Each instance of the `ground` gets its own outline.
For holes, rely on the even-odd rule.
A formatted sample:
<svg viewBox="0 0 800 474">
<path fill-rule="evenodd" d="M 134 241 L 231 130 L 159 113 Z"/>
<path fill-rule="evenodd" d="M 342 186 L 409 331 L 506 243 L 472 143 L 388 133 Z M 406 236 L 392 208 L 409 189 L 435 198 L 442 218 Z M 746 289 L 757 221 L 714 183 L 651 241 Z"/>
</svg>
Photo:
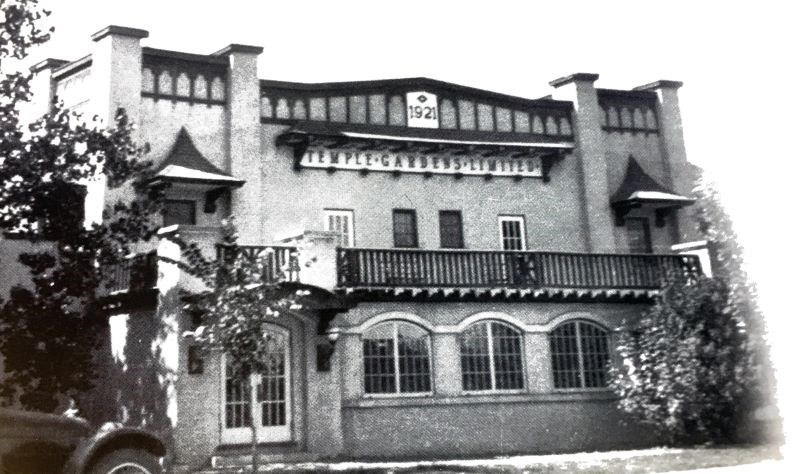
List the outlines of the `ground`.
<svg viewBox="0 0 800 474">
<path fill-rule="evenodd" d="M 390 462 L 326 462 L 283 464 L 273 464 L 261 467 L 258 472 L 346 472 L 369 473 L 454 473 L 458 472 L 503 473 L 626 473 L 685 471 L 726 466 L 751 465 L 752 470 L 745 466 L 740 472 L 783 472 L 785 467 L 780 462 L 780 452 L 776 446 L 736 446 L 732 447 L 702 447 L 685 449 L 671 448 L 659 448 L 640 450 L 546 455 L 516 456 L 469 460 L 453 460 Z M 234 471 L 208 471 L 213 472 L 238 472 Z"/>
</svg>

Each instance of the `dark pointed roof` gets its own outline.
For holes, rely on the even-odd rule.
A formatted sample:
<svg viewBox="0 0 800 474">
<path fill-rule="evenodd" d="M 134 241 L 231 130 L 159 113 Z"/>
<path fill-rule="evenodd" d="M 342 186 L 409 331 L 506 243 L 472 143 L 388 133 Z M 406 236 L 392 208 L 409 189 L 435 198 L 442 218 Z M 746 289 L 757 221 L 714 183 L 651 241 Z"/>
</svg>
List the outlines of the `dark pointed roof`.
<svg viewBox="0 0 800 474">
<path fill-rule="evenodd" d="M 695 200 L 690 198 L 680 195 L 659 183 L 645 172 L 633 156 L 630 156 L 625 176 L 621 184 L 618 189 L 611 198 L 611 205 L 634 201 L 660 202 L 686 205 L 691 204 Z"/>
<path fill-rule="evenodd" d="M 158 169 L 157 176 L 165 180 L 174 181 L 214 184 L 225 184 L 235 186 L 241 186 L 245 181 L 233 177 L 210 162 L 201 154 L 194 144 L 186 128 L 182 127 L 171 150 Z"/>
</svg>

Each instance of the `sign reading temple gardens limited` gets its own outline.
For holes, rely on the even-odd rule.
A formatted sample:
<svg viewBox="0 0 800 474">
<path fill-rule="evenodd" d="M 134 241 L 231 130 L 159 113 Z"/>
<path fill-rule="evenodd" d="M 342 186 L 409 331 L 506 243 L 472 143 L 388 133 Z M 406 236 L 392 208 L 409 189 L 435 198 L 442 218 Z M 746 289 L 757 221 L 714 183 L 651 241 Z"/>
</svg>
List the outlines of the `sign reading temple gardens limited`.
<svg viewBox="0 0 800 474">
<path fill-rule="evenodd" d="M 300 166 L 310 168 L 418 173 L 507 176 L 530 177 L 543 177 L 541 159 L 537 157 L 511 158 L 507 157 L 487 157 L 471 155 L 440 155 L 432 154 L 333 151 L 325 149 L 309 149 L 299 162 Z"/>
</svg>

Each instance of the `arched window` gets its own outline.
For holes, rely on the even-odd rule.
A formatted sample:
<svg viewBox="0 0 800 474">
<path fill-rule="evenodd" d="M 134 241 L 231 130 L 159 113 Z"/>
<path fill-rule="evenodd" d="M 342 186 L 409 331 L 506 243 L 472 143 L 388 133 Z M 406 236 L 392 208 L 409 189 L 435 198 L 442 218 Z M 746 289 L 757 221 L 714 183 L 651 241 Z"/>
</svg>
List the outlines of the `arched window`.
<svg viewBox="0 0 800 474">
<path fill-rule="evenodd" d="M 555 389 L 574 388 L 601 388 L 606 386 L 608 381 L 606 366 L 609 359 L 609 342 L 608 331 L 595 323 L 583 320 L 573 320 L 561 324 L 550 333 L 550 345 Z"/>
<path fill-rule="evenodd" d="M 516 390 L 524 388 L 524 376 L 522 352 L 523 338 L 521 332 L 507 324 L 496 321 L 485 320 L 474 324 L 470 326 L 460 334 L 461 369 L 462 373 L 462 389 L 468 391 Z"/>
<path fill-rule="evenodd" d="M 367 330 L 363 336 L 364 392 L 368 394 L 431 393 L 430 347 L 430 337 L 425 330 L 413 324 L 401 321 L 389 321 L 377 325 Z"/>
</svg>

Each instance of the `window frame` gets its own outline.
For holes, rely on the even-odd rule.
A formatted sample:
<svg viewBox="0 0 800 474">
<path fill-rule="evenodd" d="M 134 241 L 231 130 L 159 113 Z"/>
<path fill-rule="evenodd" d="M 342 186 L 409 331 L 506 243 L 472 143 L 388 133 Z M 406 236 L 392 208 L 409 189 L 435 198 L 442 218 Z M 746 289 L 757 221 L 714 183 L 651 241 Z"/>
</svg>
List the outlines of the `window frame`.
<svg viewBox="0 0 800 474">
<path fill-rule="evenodd" d="M 528 251 L 527 240 L 527 230 L 524 215 L 498 215 L 498 225 L 500 244 L 500 249 L 504 251 Z M 515 250 L 505 249 L 505 238 L 503 230 L 503 222 L 517 222 L 520 226 L 520 230 L 521 248 Z"/>
<path fill-rule="evenodd" d="M 526 393 L 529 385 L 525 353 L 525 332 L 520 328 L 506 322 L 494 319 L 484 319 L 475 322 L 464 328 L 458 333 L 459 359 L 459 366 L 461 377 L 461 393 L 469 395 L 508 394 Z M 483 324 L 487 325 L 487 348 L 489 356 L 490 388 L 481 390 L 468 390 L 464 388 L 464 372 L 463 359 L 464 355 L 461 349 L 461 339 L 463 334 L 476 326 Z M 501 325 L 512 329 L 516 334 L 520 341 L 520 351 L 519 355 L 522 384 L 522 388 L 500 389 L 497 388 L 493 334 L 490 327 L 494 324 Z"/>
<path fill-rule="evenodd" d="M 433 345 L 431 332 L 426 328 L 410 321 L 399 319 L 394 319 L 380 322 L 367 328 L 360 336 L 361 367 L 361 390 L 364 397 L 371 398 L 428 397 L 433 396 L 435 389 L 434 385 L 435 381 L 435 377 L 433 363 L 434 359 L 432 349 Z M 394 377 L 395 391 L 391 393 L 368 393 L 366 390 L 366 375 L 364 349 L 364 341 L 368 340 L 367 334 L 372 330 L 384 325 L 392 324 L 392 337 L 393 345 L 392 354 Z M 422 392 L 405 392 L 401 391 L 400 356 L 397 343 L 399 334 L 399 325 L 404 324 L 413 326 L 422 330 L 425 334 L 428 365 L 428 373 L 430 390 Z"/>
<path fill-rule="evenodd" d="M 165 199 L 164 204 L 164 208 L 163 223 L 164 227 L 175 225 L 188 225 L 197 226 L 197 201 L 190 199 Z M 167 224 L 166 220 L 167 216 L 167 207 L 170 203 L 191 204 L 191 219 L 192 223 L 188 224 L 180 224 L 182 223 L 174 224 Z"/>
<path fill-rule="evenodd" d="M 586 371 L 583 357 L 584 349 L 581 339 L 581 333 L 580 328 L 582 324 L 593 326 L 601 330 L 605 333 L 606 343 L 606 366 L 613 360 L 611 332 L 608 328 L 594 321 L 583 319 L 570 319 L 559 324 L 548 333 L 548 349 L 550 353 L 550 364 L 552 388 L 558 392 L 599 392 L 611 390 L 610 385 L 610 380 L 607 368 L 604 368 L 605 372 L 605 385 L 597 387 L 586 387 Z M 575 336 L 577 352 L 578 368 L 578 379 L 580 382 L 580 387 L 556 387 L 556 378 L 554 364 L 554 359 L 555 355 L 552 349 L 552 339 L 555 331 L 565 326 L 571 324 L 576 326 Z"/>
<path fill-rule="evenodd" d="M 439 228 L 440 248 L 447 249 L 465 249 L 464 233 L 463 218 L 461 210 L 439 210 Z M 458 232 L 457 237 L 458 245 L 445 245 L 445 229 L 442 219 L 444 215 L 457 216 L 458 222 Z"/>
<path fill-rule="evenodd" d="M 419 248 L 419 235 L 417 214 L 415 209 L 401 208 L 392 209 L 393 248 Z M 410 245 L 398 245 L 398 231 L 397 227 L 398 223 L 397 218 L 398 215 L 410 215 L 412 218 L 411 222 L 413 225 L 413 243 Z"/>
<path fill-rule="evenodd" d="M 330 229 L 328 224 L 330 217 L 345 217 L 349 219 L 349 232 L 346 237 L 348 241 L 346 245 L 339 245 L 343 247 L 351 248 L 355 247 L 355 232 L 354 211 L 351 209 L 324 208 L 323 211 L 323 227 L 326 231 L 337 232 L 335 229 Z M 340 232 L 339 235 L 343 235 Z"/>
</svg>

